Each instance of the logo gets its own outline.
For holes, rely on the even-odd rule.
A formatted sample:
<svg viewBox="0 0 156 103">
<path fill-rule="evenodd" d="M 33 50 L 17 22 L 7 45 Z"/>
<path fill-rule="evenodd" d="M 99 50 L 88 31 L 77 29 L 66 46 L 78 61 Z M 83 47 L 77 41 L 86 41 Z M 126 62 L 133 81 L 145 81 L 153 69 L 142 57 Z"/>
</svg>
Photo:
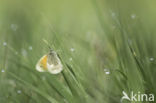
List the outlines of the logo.
<svg viewBox="0 0 156 103">
<path fill-rule="evenodd" d="M 121 98 L 121 103 L 122 103 L 122 101 L 127 100 L 133 102 L 131 101 L 136 101 L 137 103 L 137 101 L 141 102 L 145 101 L 149 102 L 147 101 L 154 101 L 154 94 L 142 94 L 141 92 L 135 93 L 132 91 L 131 90 L 129 97 L 127 93 L 123 91 L 122 94 L 123 92 L 123 97 Z"/>
</svg>

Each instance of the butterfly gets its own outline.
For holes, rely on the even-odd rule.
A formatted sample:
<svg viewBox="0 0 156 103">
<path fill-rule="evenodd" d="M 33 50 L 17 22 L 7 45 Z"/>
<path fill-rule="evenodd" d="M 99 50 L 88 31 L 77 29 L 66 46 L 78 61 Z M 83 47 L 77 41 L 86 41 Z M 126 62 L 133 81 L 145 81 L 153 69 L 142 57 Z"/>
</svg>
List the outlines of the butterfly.
<svg viewBox="0 0 156 103">
<path fill-rule="evenodd" d="M 42 57 L 41 58 L 36 65 L 36 70 L 40 72 L 50 72 L 52 74 L 56 74 L 60 73 L 63 69 L 63 66 L 61 62 L 59 57 L 58 56 L 56 52 L 51 49 L 49 53 L 48 53 Z"/>
</svg>

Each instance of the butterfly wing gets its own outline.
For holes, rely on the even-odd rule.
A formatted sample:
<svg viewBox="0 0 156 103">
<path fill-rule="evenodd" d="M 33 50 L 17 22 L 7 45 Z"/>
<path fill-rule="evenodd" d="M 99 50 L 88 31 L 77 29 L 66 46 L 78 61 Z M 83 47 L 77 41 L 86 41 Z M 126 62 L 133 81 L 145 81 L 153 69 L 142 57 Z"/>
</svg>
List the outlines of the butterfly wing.
<svg viewBox="0 0 156 103">
<path fill-rule="evenodd" d="M 56 74 L 60 73 L 63 69 L 63 67 L 61 63 L 58 64 L 54 66 L 55 65 L 51 65 L 47 64 L 48 70 L 51 74 Z"/>
<path fill-rule="evenodd" d="M 48 71 L 52 74 L 56 74 L 60 73 L 63 69 L 63 68 L 62 64 L 55 51 L 51 51 L 48 55 L 47 60 L 47 67 Z"/>
<path fill-rule="evenodd" d="M 36 70 L 40 72 L 44 72 L 47 71 L 47 57 L 49 56 L 45 55 L 42 57 L 41 58 L 36 65 Z"/>
</svg>

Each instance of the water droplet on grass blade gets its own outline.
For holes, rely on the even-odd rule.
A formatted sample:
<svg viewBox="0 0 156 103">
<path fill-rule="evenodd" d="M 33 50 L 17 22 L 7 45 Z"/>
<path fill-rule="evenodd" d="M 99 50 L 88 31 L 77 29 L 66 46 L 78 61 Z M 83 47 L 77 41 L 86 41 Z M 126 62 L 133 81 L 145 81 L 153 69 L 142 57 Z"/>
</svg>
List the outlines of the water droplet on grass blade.
<svg viewBox="0 0 156 103">
<path fill-rule="evenodd" d="M 21 94 L 21 90 L 18 90 L 17 93 L 20 94 Z"/>
<path fill-rule="evenodd" d="M 150 61 L 154 61 L 154 58 L 150 58 Z"/>
<path fill-rule="evenodd" d="M 0 71 L 3 73 L 6 71 L 3 69 Z"/>
<path fill-rule="evenodd" d="M 6 46 L 8 44 L 5 42 L 3 42 L 3 46 Z"/>
<path fill-rule="evenodd" d="M 28 56 L 27 55 L 27 51 L 24 49 L 23 48 L 21 52 L 24 57 Z"/>
<path fill-rule="evenodd" d="M 106 75 L 110 74 L 110 73 L 109 69 L 104 69 L 105 74 L 108 74 Z"/>
<path fill-rule="evenodd" d="M 131 17 L 133 19 L 137 18 L 136 17 L 136 14 L 132 14 Z"/>
<path fill-rule="evenodd" d="M 70 51 L 73 52 L 76 50 L 74 48 L 70 48 Z"/>
<path fill-rule="evenodd" d="M 33 49 L 32 46 L 29 46 L 28 49 L 31 50 Z"/>
<path fill-rule="evenodd" d="M 111 73 L 108 71 L 106 72 L 104 73 L 108 75 Z"/>
<path fill-rule="evenodd" d="M 11 24 L 10 27 L 13 31 L 16 31 L 18 28 L 17 24 Z"/>
</svg>

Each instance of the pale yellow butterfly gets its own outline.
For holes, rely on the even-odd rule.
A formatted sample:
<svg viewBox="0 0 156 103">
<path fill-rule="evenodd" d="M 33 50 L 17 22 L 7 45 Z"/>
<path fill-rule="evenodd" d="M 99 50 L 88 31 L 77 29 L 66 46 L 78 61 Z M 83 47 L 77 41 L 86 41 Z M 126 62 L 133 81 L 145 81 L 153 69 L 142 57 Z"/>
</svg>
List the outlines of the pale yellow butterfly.
<svg viewBox="0 0 156 103">
<path fill-rule="evenodd" d="M 50 50 L 50 52 L 42 57 L 41 58 L 36 65 L 36 70 L 40 72 L 50 72 L 52 74 L 56 74 L 60 73 L 63 69 L 63 66 L 56 52 L 52 50 Z"/>
</svg>

